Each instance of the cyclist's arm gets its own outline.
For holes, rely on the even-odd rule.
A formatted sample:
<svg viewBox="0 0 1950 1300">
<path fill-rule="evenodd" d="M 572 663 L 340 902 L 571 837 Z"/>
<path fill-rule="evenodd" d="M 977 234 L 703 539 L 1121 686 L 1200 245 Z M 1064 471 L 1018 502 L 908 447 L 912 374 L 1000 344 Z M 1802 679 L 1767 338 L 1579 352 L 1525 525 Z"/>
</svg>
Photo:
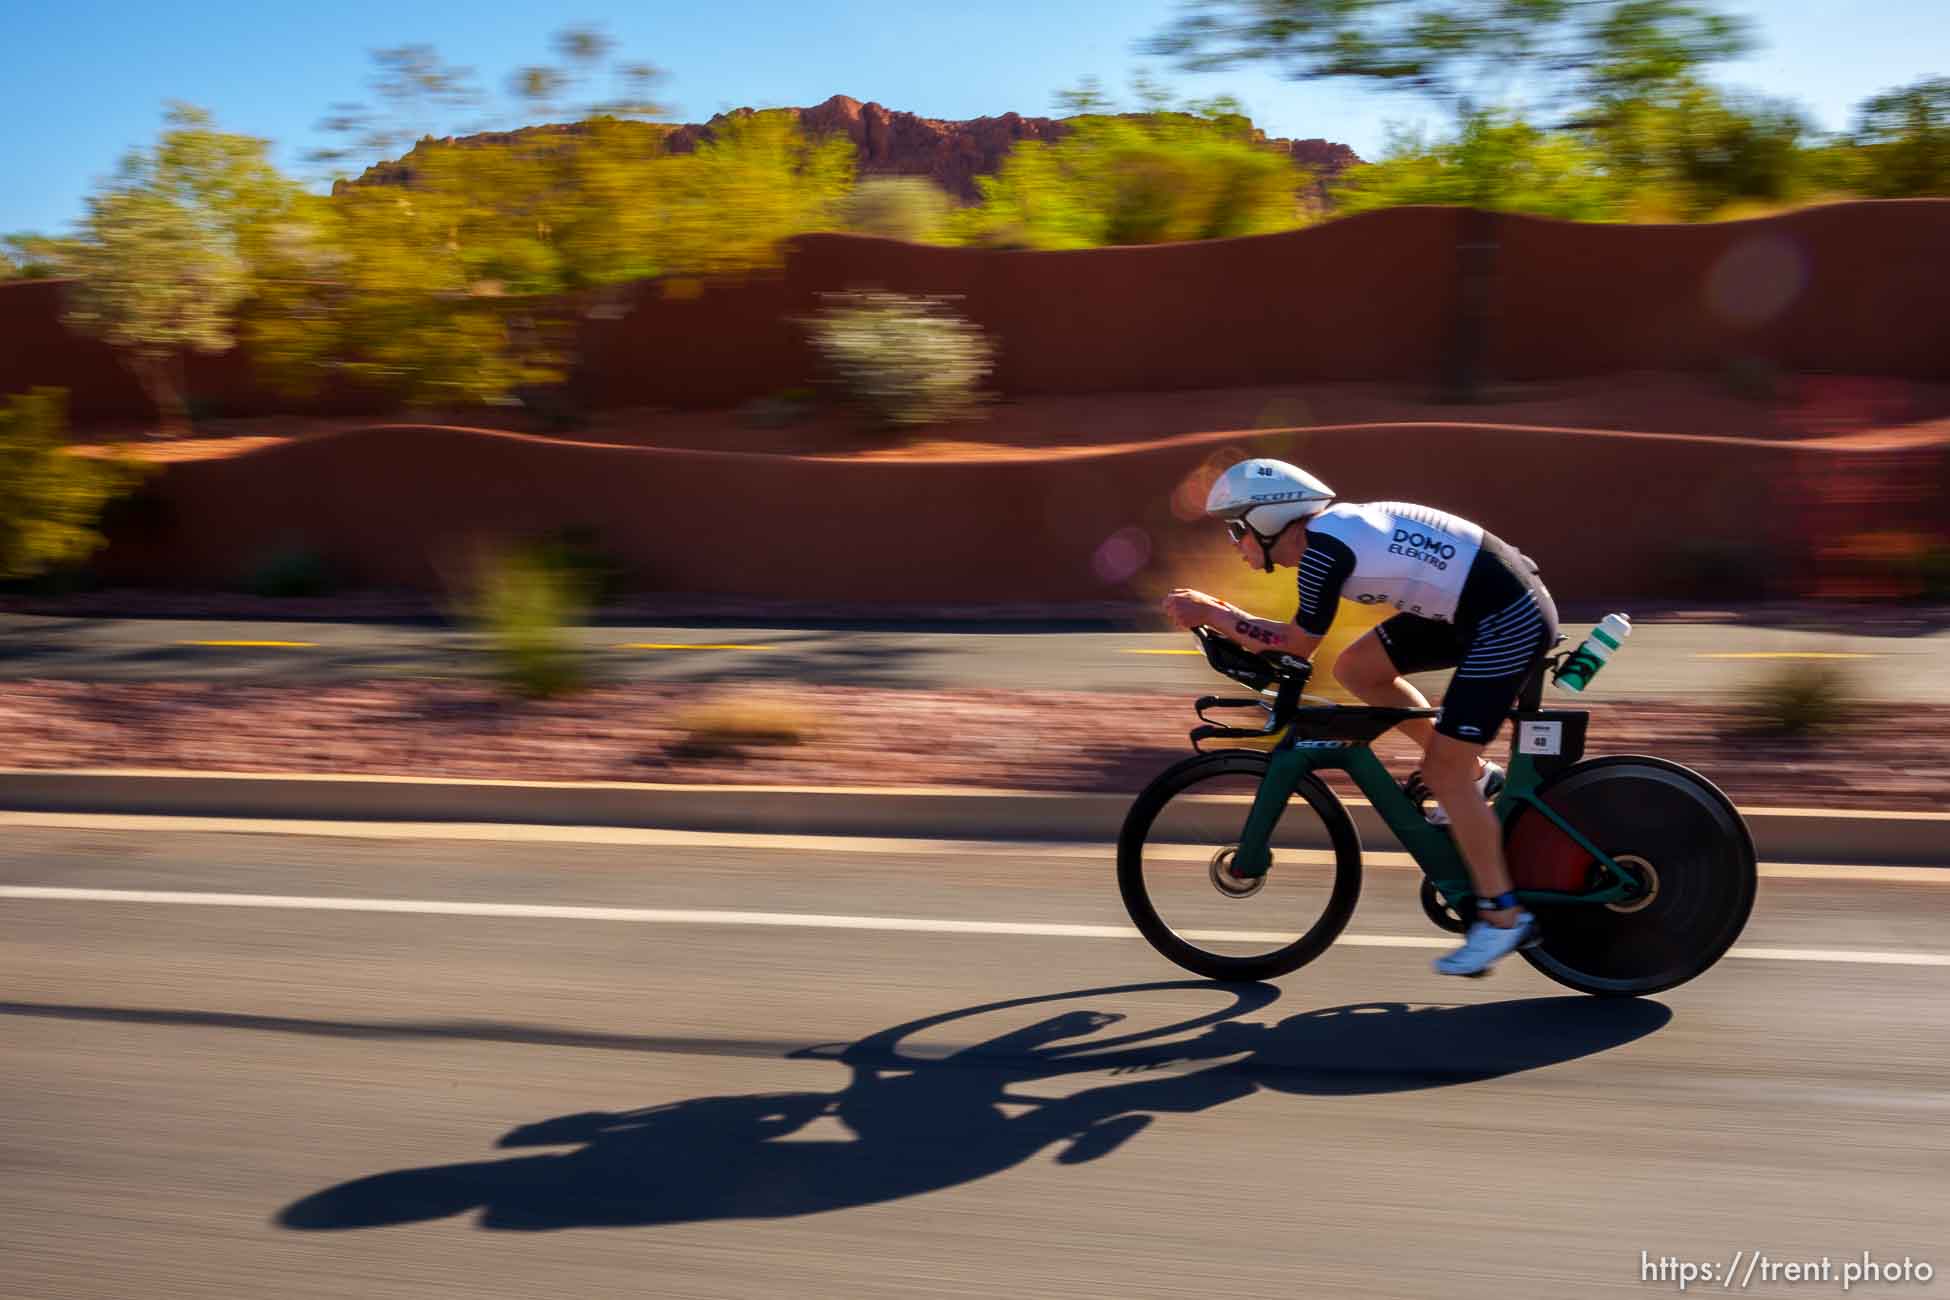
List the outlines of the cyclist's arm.
<svg viewBox="0 0 1950 1300">
<path fill-rule="evenodd" d="M 1338 538 L 1308 530 L 1308 546 L 1301 558 L 1298 575 L 1298 607 L 1282 648 L 1310 659 L 1334 621 L 1345 584 L 1354 571 L 1356 560 L 1352 549 Z"/>
<path fill-rule="evenodd" d="M 1262 651 L 1278 650 L 1310 660 L 1323 638 L 1294 624 L 1256 617 L 1231 606 L 1231 617 L 1216 625 L 1225 633 L 1249 648 Z"/>
</svg>

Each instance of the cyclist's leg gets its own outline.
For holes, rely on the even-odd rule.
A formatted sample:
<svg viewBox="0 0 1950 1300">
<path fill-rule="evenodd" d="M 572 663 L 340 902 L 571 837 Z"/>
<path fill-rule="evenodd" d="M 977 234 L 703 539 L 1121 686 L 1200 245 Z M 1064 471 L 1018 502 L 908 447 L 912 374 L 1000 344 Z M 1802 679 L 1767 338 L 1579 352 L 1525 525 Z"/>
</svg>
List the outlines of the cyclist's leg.
<svg viewBox="0 0 1950 1300">
<path fill-rule="evenodd" d="M 1479 899 L 1494 899 L 1513 888 L 1502 847 L 1501 828 L 1489 804 L 1483 800 L 1478 783 L 1487 746 L 1437 732 L 1433 734 L 1423 761 L 1421 777 L 1446 814 L 1457 847 L 1469 869 L 1472 885 Z M 1487 910 L 1479 904 L 1478 916 L 1504 927 L 1516 921 L 1517 909 Z"/>
<path fill-rule="evenodd" d="M 1555 606 L 1542 586 L 1533 586 L 1508 607 L 1481 621 L 1471 632 L 1469 647 L 1446 693 L 1423 766 L 1423 779 L 1449 817 L 1456 844 L 1467 864 L 1478 899 L 1494 899 L 1512 888 L 1503 850 L 1501 828 L 1476 785 L 1486 747 L 1494 740 L 1527 679 L 1555 639 L 1557 624 Z M 1478 914 L 1491 923 L 1506 926 L 1516 921 L 1518 908 L 1483 909 Z"/>
<path fill-rule="evenodd" d="M 1430 701 L 1406 678 L 1406 674 L 1458 666 L 1465 650 L 1454 625 L 1407 614 L 1397 614 L 1358 638 L 1336 659 L 1332 670 L 1337 681 L 1364 703 L 1380 707 L 1430 708 Z M 1435 733 L 1430 719 L 1410 719 L 1397 728 L 1425 752 Z"/>
</svg>

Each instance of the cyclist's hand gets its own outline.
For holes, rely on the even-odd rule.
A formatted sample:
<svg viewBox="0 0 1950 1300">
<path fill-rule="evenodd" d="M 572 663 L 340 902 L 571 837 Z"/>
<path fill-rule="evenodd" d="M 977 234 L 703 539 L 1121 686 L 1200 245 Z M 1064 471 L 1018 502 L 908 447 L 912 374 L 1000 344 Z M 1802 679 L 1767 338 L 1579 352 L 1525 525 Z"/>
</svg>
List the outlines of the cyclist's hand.
<svg viewBox="0 0 1950 1300">
<path fill-rule="evenodd" d="M 1163 609 L 1168 619 L 1176 626 L 1186 629 L 1217 623 L 1231 613 L 1230 606 L 1205 593 L 1190 589 L 1179 588 L 1172 591 L 1164 598 Z"/>
</svg>

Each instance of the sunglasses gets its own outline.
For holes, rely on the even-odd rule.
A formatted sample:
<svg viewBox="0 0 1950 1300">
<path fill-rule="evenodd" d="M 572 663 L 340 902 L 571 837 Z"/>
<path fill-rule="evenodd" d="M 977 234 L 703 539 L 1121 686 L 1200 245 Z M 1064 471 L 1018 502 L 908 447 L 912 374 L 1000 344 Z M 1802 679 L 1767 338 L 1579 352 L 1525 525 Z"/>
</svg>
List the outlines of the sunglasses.
<svg viewBox="0 0 1950 1300">
<path fill-rule="evenodd" d="M 1241 519 L 1227 521 L 1225 526 L 1230 540 L 1236 544 L 1250 534 L 1264 546 L 1270 544 L 1270 539 L 1251 527 Z"/>
</svg>

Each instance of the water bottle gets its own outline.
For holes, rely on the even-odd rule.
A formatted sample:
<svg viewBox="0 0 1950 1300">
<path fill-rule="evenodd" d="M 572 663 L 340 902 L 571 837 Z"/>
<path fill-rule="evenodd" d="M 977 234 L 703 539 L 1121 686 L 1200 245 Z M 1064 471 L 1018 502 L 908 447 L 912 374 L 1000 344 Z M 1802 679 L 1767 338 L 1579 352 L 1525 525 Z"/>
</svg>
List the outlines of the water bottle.
<svg viewBox="0 0 1950 1300">
<path fill-rule="evenodd" d="M 1558 688 L 1570 692 L 1581 692 L 1614 653 L 1618 651 L 1632 630 L 1629 619 L 1625 614 L 1613 613 L 1607 615 L 1593 630 L 1591 634 L 1554 674 L 1553 681 Z"/>
</svg>

